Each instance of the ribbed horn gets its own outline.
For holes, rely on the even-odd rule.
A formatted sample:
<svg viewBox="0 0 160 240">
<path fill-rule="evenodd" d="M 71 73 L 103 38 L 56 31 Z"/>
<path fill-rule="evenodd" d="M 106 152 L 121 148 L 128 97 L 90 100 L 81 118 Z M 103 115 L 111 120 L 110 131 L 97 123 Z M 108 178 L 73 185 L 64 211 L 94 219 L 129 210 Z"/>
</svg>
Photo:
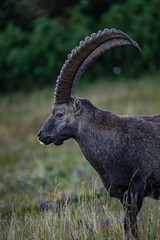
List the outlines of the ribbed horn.
<svg viewBox="0 0 160 240">
<path fill-rule="evenodd" d="M 55 104 L 69 103 L 70 98 L 74 93 L 75 88 L 79 80 L 83 74 L 92 63 L 100 56 L 107 51 L 113 48 L 120 46 L 130 45 L 136 48 L 141 52 L 139 45 L 126 34 L 119 30 L 111 29 L 106 29 L 102 32 L 100 30 L 97 34 L 93 33 L 90 37 L 86 37 L 85 41 L 81 41 L 79 46 L 72 50 L 71 54 L 68 55 L 68 58 L 62 68 L 59 76 L 56 83 L 55 94 Z"/>
</svg>

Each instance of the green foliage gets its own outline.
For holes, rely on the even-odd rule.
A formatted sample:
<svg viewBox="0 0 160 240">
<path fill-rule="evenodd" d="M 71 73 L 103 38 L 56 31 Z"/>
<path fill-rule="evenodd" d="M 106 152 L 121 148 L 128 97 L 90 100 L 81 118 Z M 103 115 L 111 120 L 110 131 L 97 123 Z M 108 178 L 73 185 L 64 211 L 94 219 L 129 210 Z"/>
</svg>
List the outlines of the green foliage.
<svg viewBox="0 0 160 240">
<path fill-rule="evenodd" d="M 12 0 L 7 0 L 0 3 L 2 11 L 0 14 L 0 79 L 1 91 L 12 91 L 20 89 L 28 90 L 37 87 L 42 87 L 55 81 L 63 64 L 71 50 L 78 45 L 80 40 L 82 40 L 88 35 L 101 29 L 108 28 L 115 28 L 120 29 L 125 32 L 139 43 L 142 48 L 142 53 L 141 57 L 133 48 L 119 48 L 112 51 L 100 58 L 88 72 L 87 78 L 92 80 L 107 74 L 117 74 L 114 67 L 118 67 L 121 73 L 131 77 L 143 72 L 158 72 L 160 59 L 159 50 L 160 28 L 159 29 L 160 15 L 160 4 L 159 0 L 131 0 L 123 1 L 125 0 L 111 2 L 102 0 L 98 2 L 89 0 L 73 1 L 66 3 L 62 0 L 58 3 L 62 6 L 57 10 L 57 2 L 46 1 L 38 0 L 31 1 L 23 0 L 16 2 Z"/>
<path fill-rule="evenodd" d="M 144 0 L 135 0 L 137 1 L 128 0 L 125 4 L 119 5 L 121 4 L 116 4 L 111 7 L 110 11 L 102 15 L 101 27 L 104 28 L 106 24 L 110 28 L 114 26 L 114 28 L 120 29 L 127 33 L 130 36 L 139 43 L 142 49 L 142 54 L 139 58 L 134 51 L 126 50 L 123 55 L 123 49 L 118 50 L 120 51 L 115 51 L 115 55 L 112 55 L 110 63 L 113 65 L 114 62 L 120 62 L 119 55 L 124 56 L 125 60 L 121 62 L 122 71 L 124 69 L 129 75 L 141 72 L 148 71 L 154 72 L 159 70 L 160 55 L 156 54 L 156 52 L 159 52 L 159 47 L 158 43 L 160 38 L 160 31 L 158 27 L 158 23 L 160 20 L 160 2 L 157 0 L 148 1 Z M 137 57 L 134 59 L 135 55 Z"/>
</svg>

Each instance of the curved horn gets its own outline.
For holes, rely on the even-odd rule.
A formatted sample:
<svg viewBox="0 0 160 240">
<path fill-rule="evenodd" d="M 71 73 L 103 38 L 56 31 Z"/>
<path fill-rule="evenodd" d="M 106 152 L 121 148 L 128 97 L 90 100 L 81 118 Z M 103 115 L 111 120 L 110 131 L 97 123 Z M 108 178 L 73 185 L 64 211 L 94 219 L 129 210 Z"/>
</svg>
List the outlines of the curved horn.
<svg viewBox="0 0 160 240">
<path fill-rule="evenodd" d="M 74 93 L 75 88 L 80 78 L 86 70 L 93 62 L 97 58 L 107 51 L 118 46 L 131 45 L 136 48 L 141 52 L 139 45 L 126 34 L 119 30 L 111 29 L 106 29 L 102 32 L 100 30 L 97 34 L 93 33 L 90 37 L 86 37 L 85 41 L 81 41 L 79 46 L 72 50 L 71 54 L 68 55 L 68 58 L 62 68 L 59 76 L 56 83 L 55 94 L 55 104 L 68 103 L 71 97 Z"/>
</svg>

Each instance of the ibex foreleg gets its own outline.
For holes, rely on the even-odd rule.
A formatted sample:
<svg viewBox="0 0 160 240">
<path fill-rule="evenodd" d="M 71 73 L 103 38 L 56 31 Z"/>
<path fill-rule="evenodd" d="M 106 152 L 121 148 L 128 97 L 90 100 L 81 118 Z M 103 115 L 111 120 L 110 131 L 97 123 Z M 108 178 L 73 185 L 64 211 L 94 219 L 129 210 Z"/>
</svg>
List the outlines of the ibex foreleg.
<svg viewBox="0 0 160 240">
<path fill-rule="evenodd" d="M 125 213 L 124 221 L 125 239 L 128 240 L 134 239 L 138 240 L 137 220 L 137 216 L 141 208 L 144 196 L 144 184 L 145 183 L 137 181 L 139 182 L 133 182 L 126 193 L 124 195 L 123 201 L 123 205 Z"/>
</svg>

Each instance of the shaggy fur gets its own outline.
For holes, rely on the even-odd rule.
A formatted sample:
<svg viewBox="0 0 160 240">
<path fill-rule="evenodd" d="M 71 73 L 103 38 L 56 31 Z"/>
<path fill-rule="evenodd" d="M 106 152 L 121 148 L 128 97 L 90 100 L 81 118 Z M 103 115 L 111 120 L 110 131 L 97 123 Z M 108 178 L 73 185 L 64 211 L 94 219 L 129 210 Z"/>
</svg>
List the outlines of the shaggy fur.
<svg viewBox="0 0 160 240">
<path fill-rule="evenodd" d="M 38 135 L 39 141 L 45 144 L 48 144 L 52 142 L 57 145 L 61 145 L 63 141 L 69 138 L 74 138 L 78 143 L 85 157 L 96 170 L 100 176 L 105 187 L 112 197 L 118 198 L 123 204 L 125 212 L 124 226 L 126 239 L 132 239 L 130 238 L 138 239 L 137 234 L 137 222 L 136 217 L 142 205 L 143 199 L 146 196 L 150 196 L 156 199 L 160 199 L 160 115 L 152 116 L 118 116 L 109 111 L 105 111 L 97 108 L 89 101 L 85 99 L 71 99 L 69 104 L 55 104 L 51 115 L 44 124 Z M 74 109 L 78 101 L 78 109 Z"/>
</svg>

